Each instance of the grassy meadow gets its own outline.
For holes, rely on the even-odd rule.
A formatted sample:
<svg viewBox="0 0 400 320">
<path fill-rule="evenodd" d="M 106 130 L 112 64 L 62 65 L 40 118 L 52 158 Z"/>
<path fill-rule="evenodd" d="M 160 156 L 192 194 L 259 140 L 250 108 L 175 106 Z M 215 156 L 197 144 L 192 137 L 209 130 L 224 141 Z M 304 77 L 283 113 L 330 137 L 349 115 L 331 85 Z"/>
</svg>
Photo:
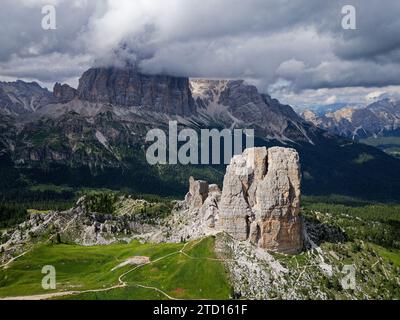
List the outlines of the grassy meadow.
<svg viewBox="0 0 400 320">
<path fill-rule="evenodd" d="M 180 252 L 184 248 L 184 244 L 142 244 L 136 241 L 129 244 L 120 244 L 105 246 L 85 247 L 74 245 L 55 245 L 45 244 L 39 245 L 26 255 L 16 260 L 7 268 L 0 269 L 0 297 L 12 297 L 27 296 L 67 291 L 84 291 L 110 288 L 119 284 L 119 277 L 128 271 L 135 269 L 135 266 L 127 266 L 111 271 L 115 267 L 126 260 L 135 256 L 148 256 L 153 263 L 140 267 L 120 279 L 126 283 L 125 287 L 106 291 L 75 294 L 62 299 L 158 299 L 167 297 L 154 289 L 146 289 L 138 285 L 158 288 L 174 298 L 189 299 L 211 298 L 216 299 L 229 299 L 230 289 L 227 276 L 221 261 L 209 260 L 215 258 L 214 251 L 214 238 L 206 238 L 199 243 L 195 242 L 187 244 L 185 251 L 186 255 Z M 44 265 L 51 265 L 56 268 L 57 276 L 57 289 L 53 291 L 43 290 L 41 286 L 43 275 L 41 271 Z"/>
</svg>

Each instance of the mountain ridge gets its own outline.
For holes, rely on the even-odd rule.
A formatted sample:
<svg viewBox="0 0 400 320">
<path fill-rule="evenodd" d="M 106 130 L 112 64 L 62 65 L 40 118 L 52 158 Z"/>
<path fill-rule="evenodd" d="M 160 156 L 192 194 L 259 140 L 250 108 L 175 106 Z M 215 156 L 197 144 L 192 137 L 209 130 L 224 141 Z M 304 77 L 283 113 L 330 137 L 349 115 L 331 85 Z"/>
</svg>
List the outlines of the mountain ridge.
<svg viewBox="0 0 400 320">
<path fill-rule="evenodd" d="M 348 107 L 342 108 L 333 112 L 328 111 L 319 115 L 309 110 L 302 113 L 303 117 L 317 126 L 332 133 L 347 137 L 354 140 L 387 134 L 388 132 L 396 130 L 400 128 L 400 101 L 389 98 L 377 101 L 364 107 Z"/>
<path fill-rule="evenodd" d="M 375 149 L 336 137 L 307 122 L 295 113 L 291 107 L 283 105 L 269 96 L 258 92 L 257 88 L 239 80 L 205 80 L 159 76 L 139 75 L 132 71 L 109 69 L 103 70 L 89 69 L 81 79 L 78 90 L 66 85 L 56 84 L 49 104 L 19 115 L 0 115 L 1 141 L 2 156 L 7 158 L 7 165 L 1 169 L 4 176 L 10 171 L 10 164 L 21 177 L 16 181 L 59 185 L 63 184 L 83 187 L 132 188 L 135 192 L 158 193 L 183 193 L 187 179 L 192 175 L 205 180 L 219 181 L 223 178 L 224 166 L 149 166 L 145 158 L 146 145 L 144 138 L 148 130 L 156 128 L 167 130 L 169 121 L 177 121 L 180 128 L 193 128 L 197 130 L 204 128 L 250 128 L 255 130 L 257 147 L 285 146 L 297 149 L 301 155 L 304 184 L 306 193 L 344 193 L 357 196 L 397 198 L 400 184 L 393 173 L 400 171 L 400 162 Z M 177 99 L 179 107 L 174 109 L 171 104 Z M 139 105 L 130 105 L 137 100 Z M 367 159 L 360 163 L 359 159 Z M 143 79 L 145 86 L 140 84 Z M 175 189 L 170 188 L 171 183 Z"/>
</svg>

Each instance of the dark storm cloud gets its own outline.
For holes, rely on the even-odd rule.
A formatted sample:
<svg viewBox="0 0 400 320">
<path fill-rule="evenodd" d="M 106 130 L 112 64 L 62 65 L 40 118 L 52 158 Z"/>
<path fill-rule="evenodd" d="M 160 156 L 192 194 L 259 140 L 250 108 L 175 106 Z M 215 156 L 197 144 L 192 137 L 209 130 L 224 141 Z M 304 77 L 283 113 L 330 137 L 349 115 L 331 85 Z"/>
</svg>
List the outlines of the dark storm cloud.
<svg viewBox="0 0 400 320">
<path fill-rule="evenodd" d="M 375 87 L 400 84 L 400 78 L 396 73 L 400 65 L 400 1 L 355 0 L 345 1 L 298 0 L 294 1 L 270 0 L 100 0 L 13 0 L 3 0 L 0 15 L 0 76 L 30 78 L 46 82 L 75 78 L 86 68 L 94 64 L 117 64 L 129 60 L 138 60 L 145 72 L 156 73 L 163 72 L 182 76 L 244 78 L 248 79 L 264 89 L 290 90 L 297 92 L 308 89 L 352 87 L 356 86 Z M 57 31 L 45 31 L 41 29 L 41 6 L 53 2 L 57 9 Z M 347 4 L 355 5 L 357 12 L 357 30 L 343 30 L 341 26 L 341 8 Z"/>
<path fill-rule="evenodd" d="M 360 59 L 377 60 L 385 61 L 385 57 L 390 59 L 392 53 L 400 49 L 400 21 L 399 17 L 400 11 L 400 1 L 356 1 L 355 5 L 357 9 L 357 31 L 353 32 L 338 32 L 342 39 L 335 48 L 335 52 L 340 58 L 354 60 Z"/>
</svg>

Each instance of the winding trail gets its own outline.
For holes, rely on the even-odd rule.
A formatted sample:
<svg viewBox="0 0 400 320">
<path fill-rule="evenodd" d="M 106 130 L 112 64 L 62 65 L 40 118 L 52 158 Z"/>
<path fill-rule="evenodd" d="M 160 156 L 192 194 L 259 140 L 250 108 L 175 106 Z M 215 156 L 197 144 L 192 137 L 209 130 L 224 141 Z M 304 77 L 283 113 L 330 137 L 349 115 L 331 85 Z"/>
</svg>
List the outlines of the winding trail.
<svg viewBox="0 0 400 320">
<path fill-rule="evenodd" d="M 7 268 L 8 266 L 9 265 L 16 260 L 30 252 L 33 248 L 32 246 L 31 248 L 19 255 L 11 259 L 6 263 L 2 265 L 0 265 L 0 268 Z"/>
<path fill-rule="evenodd" d="M 193 248 L 205 239 L 201 239 L 193 243 L 188 242 L 178 251 L 170 253 L 155 260 L 135 267 L 127 271 L 119 276 L 118 280 L 119 284 L 111 287 L 100 289 L 96 289 L 80 291 L 68 291 L 28 296 L 20 296 L 14 297 L 0 298 L 0 300 L 46 300 L 54 298 L 77 295 L 88 293 L 95 293 L 111 291 L 111 290 L 125 288 L 129 286 L 134 286 L 155 291 L 163 295 L 170 300 L 182 300 L 173 297 L 164 291 L 156 287 L 147 286 L 139 284 L 129 284 L 122 279 L 129 274 L 141 268 L 154 264 L 174 255 L 181 254 L 189 258 L 196 259 L 207 259 L 211 260 L 220 261 L 220 259 L 204 258 L 197 258 L 191 257 L 184 251 L 189 244 Z M 24 255 L 29 252 L 32 248 L 31 249 L 17 257 L 16 256 L 14 260 Z"/>
</svg>

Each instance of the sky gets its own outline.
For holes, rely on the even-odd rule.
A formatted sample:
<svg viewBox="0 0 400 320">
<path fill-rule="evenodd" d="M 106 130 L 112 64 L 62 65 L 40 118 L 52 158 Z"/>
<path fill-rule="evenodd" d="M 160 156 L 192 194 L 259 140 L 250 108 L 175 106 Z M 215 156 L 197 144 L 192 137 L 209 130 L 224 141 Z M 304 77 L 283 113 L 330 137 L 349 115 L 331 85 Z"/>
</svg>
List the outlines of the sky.
<svg viewBox="0 0 400 320">
<path fill-rule="evenodd" d="M 0 80 L 9 81 L 20 79 L 37 82 L 51 88 L 55 82 L 68 83 L 76 88 L 80 75 L 91 66 L 122 66 L 128 61 L 137 63 L 144 73 L 156 74 L 160 73 L 186 77 L 242 79 L 256 85 L 259 89 L 292 106 L 325 105 L 342 102 L 363 104 L 387 96 L 400 96 L 400 0 L 334 0 L 328 1 L 312 0 L 72 0 L 2 0 L 0 14 Z M 342 9 L 344 5 L 352 5 L 356 10 L 356 30 L 345 30 L 342 26 Z M 54 5 L 56 12 L 56 30 L 46 30 L 42 29 L 43 5 Z"/>
</svg>

